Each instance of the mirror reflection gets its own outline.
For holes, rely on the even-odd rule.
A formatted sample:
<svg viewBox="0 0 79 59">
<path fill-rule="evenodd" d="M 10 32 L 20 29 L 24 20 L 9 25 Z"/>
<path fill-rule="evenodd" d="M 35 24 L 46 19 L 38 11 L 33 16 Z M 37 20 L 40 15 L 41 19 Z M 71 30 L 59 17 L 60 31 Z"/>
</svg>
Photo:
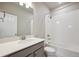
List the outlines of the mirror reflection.
<svg viewBox="0 0 79 59">
<path fill-rule="evenodd" d="M 31 3 L 24 3 L 20 2 L 22 3 L 18 2 L 0 2 L 0 38 L 8 37 L 21 36 L 27 35 L 31 35 L 31 29 L 32 25 L 31 24 L 33 21 L 33 10 L 31 6 Z"/>
</svg>

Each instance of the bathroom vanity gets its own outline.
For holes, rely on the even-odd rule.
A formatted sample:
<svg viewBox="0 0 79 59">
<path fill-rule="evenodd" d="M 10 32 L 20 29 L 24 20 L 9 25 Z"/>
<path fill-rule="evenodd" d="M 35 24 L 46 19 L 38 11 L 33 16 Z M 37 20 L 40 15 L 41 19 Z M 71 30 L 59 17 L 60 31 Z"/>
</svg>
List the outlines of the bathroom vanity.
<svg viewBox="0 0 79 59">
<path fill-rule="evenodd" d="M 44 57 L 44 39 L 34 38 L 29 38 L 25 40 L 20 41 L 22 40 L 19 40 L 11 42 L 0 44 L 0 56 L 9 57 Z"/>
</svg>

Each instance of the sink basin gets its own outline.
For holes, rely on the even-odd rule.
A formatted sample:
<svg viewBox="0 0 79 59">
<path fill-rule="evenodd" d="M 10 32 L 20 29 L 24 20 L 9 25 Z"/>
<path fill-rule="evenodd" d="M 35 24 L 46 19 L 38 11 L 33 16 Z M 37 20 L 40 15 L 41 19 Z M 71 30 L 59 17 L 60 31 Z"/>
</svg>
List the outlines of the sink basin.
<svg viewBox="0 0 79 59">
<path fill-rule="evenodd" d="M 19 39 L 18 44 L 26 44 L 24 45 L 29 44 L 38 42 L 43 41 L 43 39 L 37 38 L 33 38 L 35 37 L 31 38 L 27 38 L 24 40 L 20 40 Z"/>
<path fill-rule="evenodd" d="M 27 39 L 23 40 L 19 40 L 18 43 L 21 44 L 22 42 L 22 44 L 26 43 L 30 43 L 34 41 L 33 39 L 31 42 L 31 39 Z"/>
</svg>

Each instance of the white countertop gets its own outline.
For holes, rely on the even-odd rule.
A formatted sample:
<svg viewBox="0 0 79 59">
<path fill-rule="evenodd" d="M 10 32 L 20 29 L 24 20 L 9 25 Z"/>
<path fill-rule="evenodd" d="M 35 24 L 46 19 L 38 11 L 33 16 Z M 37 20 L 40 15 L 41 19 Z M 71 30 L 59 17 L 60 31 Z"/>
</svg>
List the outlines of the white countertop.
<svg viewBox="0 0 79 59">
<path fill-rule="evenodd" d="M 37 43 L 44 41 L 44 39 L 36 38 L 29 38 L 25 40 L 18 40 L 6 43 L 4 43 L 0 44 L 0 56 L 5 56 L 14 52 L 16 52 L 20 50 L 28 47 Z"/>
</svg>

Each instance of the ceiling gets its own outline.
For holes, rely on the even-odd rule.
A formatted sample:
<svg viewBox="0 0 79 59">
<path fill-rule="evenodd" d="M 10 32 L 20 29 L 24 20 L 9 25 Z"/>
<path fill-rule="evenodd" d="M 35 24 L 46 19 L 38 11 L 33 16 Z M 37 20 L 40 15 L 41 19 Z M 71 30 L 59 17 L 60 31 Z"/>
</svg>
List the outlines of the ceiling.
<svg viewBox="0 0 79 59">
<path fill-rule="evenodd" d="M 47 6 L 49 10 L 54 9 L 61 6 L 62 5 L 69 3 L 67 2 L 63 2 L 60 4 L 57 2 L 39 2 L 42 3 Z M 24 6 L 23 8 L 32 13 L 33 13 L 33 9 L 31 8 L 27 8 L 27 10 Z M 21 7 L 18 2 L 17 2 L 13 4 L 19 5 L 21 8 L 22 6 Z"/>
<path fill-rule="evenodd" d="M 56 2 L 44 2 L 45 5 L 50 9 L 54 9 L 61 6 L 62 5 L 69 3 L 67 2 L 60 2 L 62 3 Z"/>
</svg>

